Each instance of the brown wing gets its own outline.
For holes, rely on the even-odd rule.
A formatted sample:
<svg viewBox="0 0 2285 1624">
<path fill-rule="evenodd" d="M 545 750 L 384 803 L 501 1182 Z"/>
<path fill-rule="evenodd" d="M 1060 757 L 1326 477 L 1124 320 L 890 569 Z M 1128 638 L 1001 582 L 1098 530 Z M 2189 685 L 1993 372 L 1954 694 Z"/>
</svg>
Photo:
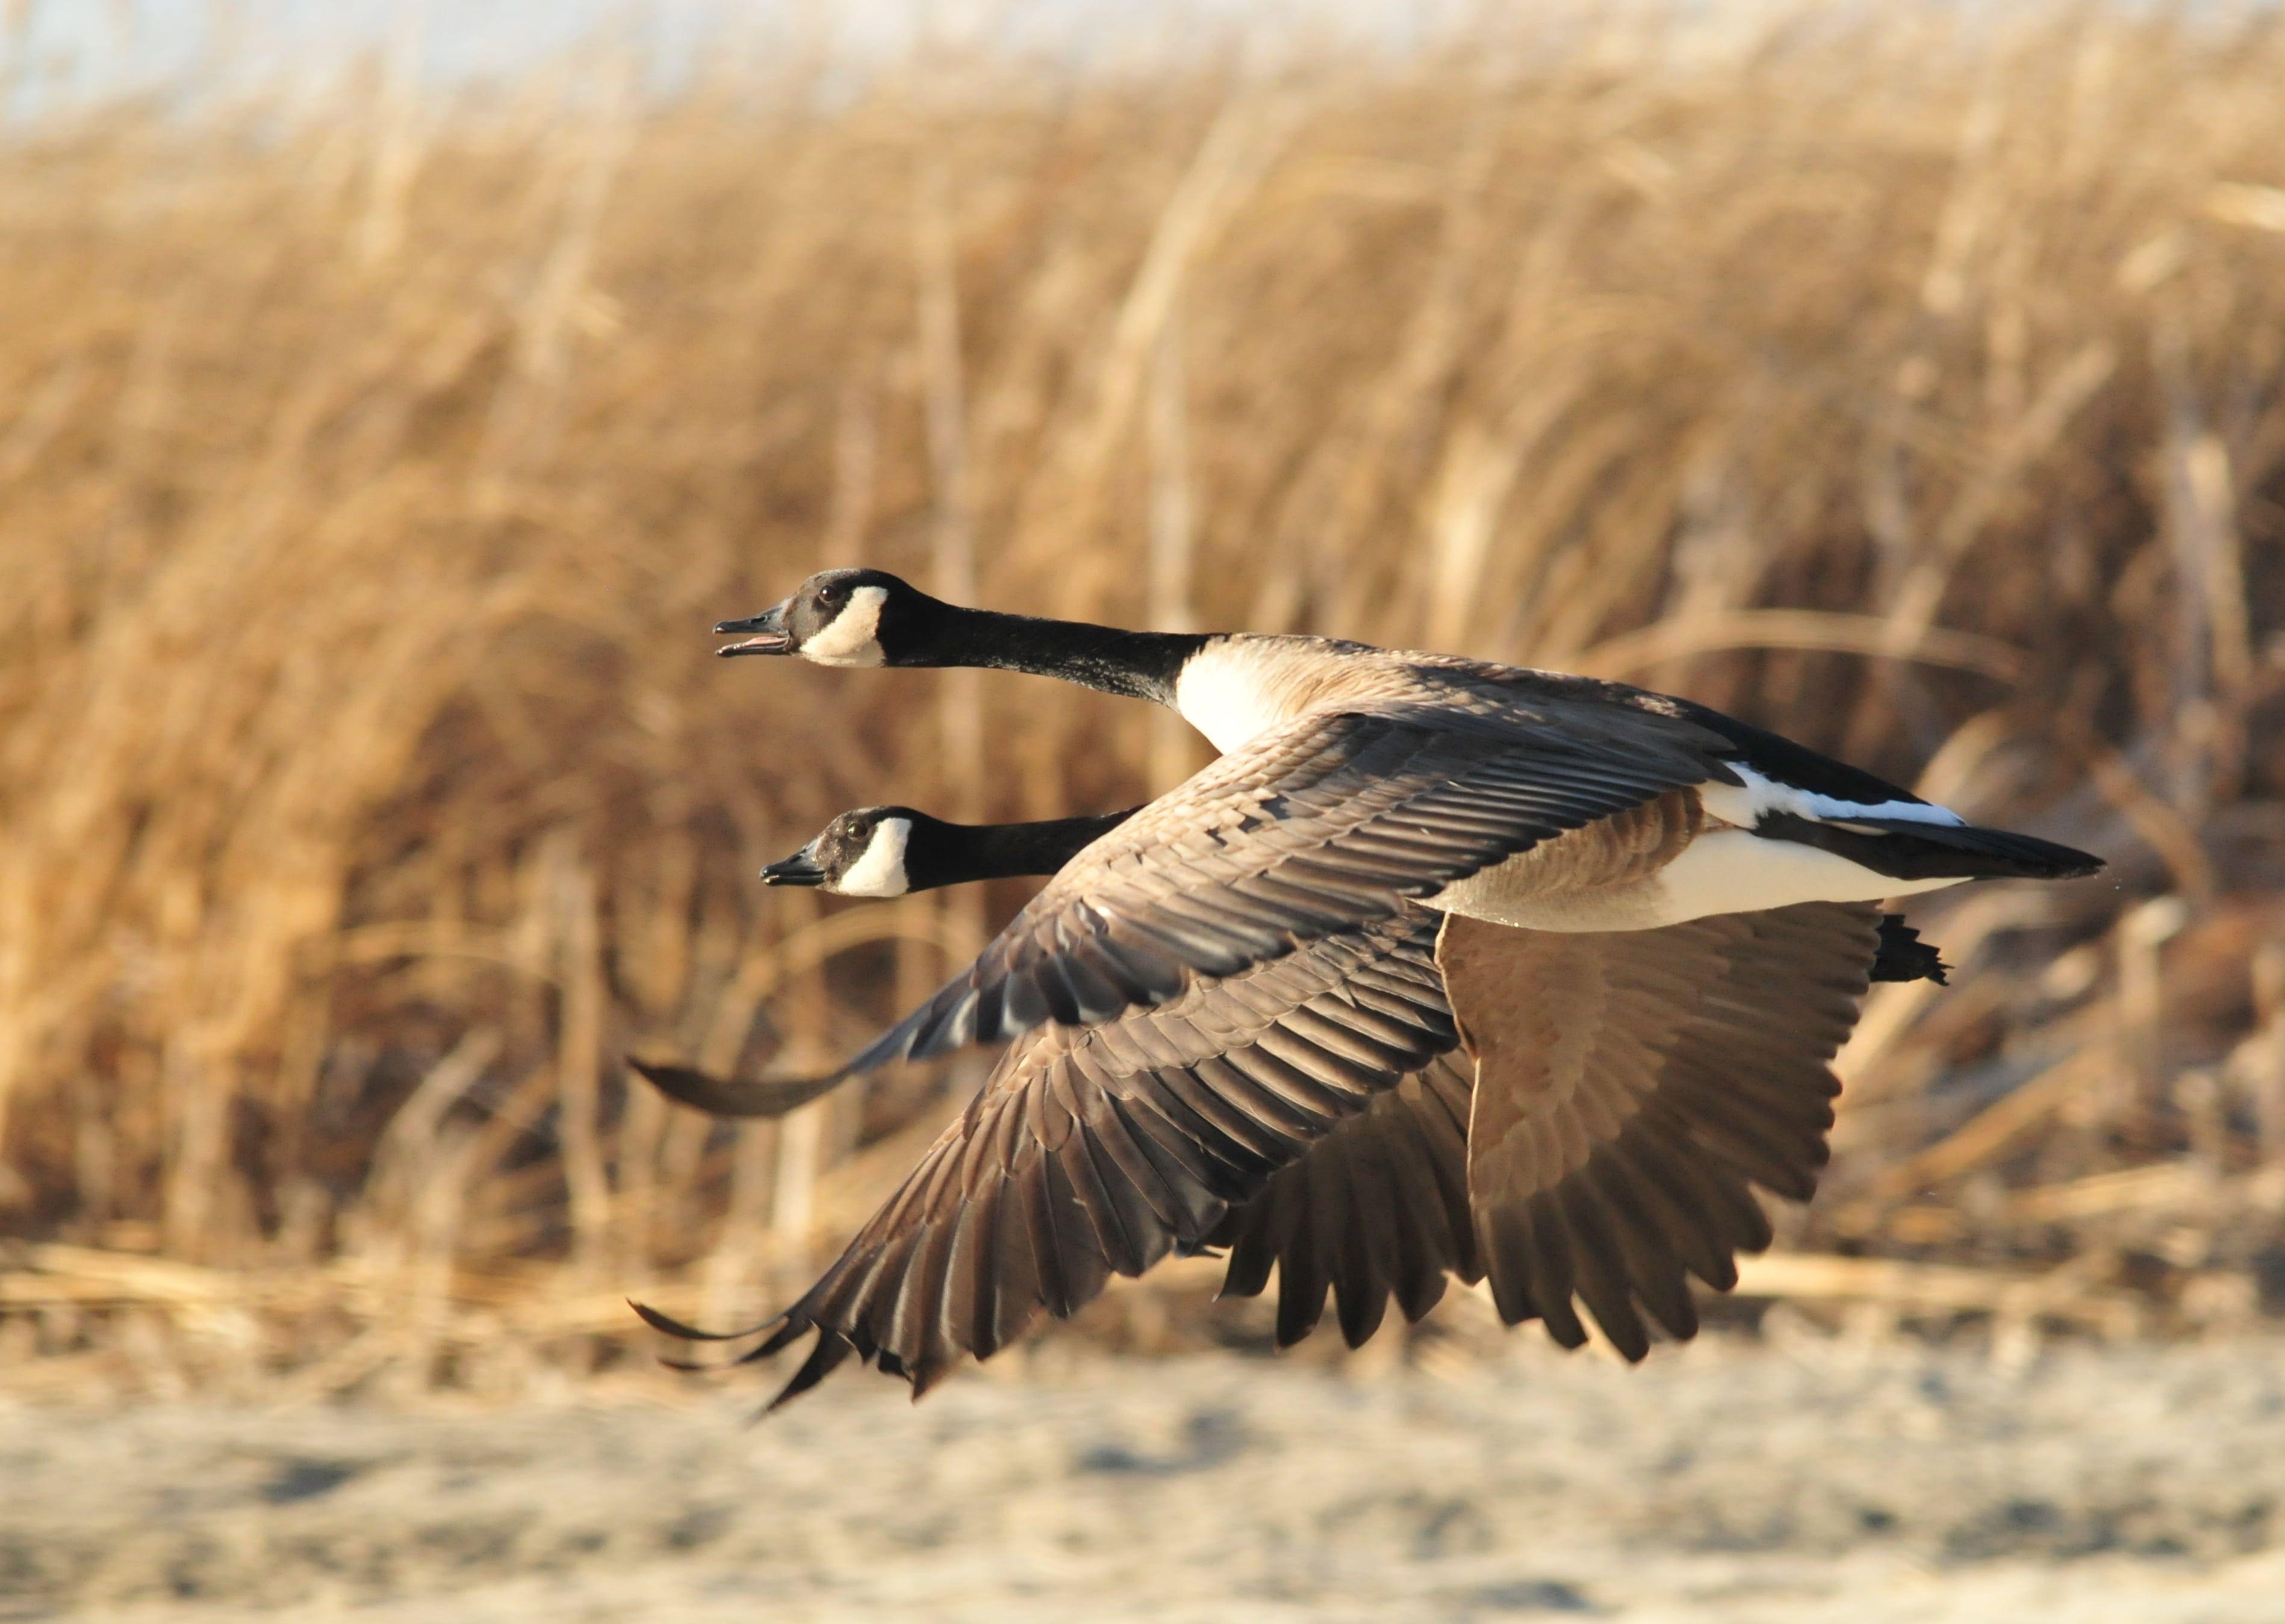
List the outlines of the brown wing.
<svg viewBox="0 0 2285 1624">
<path fill-rule="evenodd" d="M 1012 1046 L 980 1093 L 815 1286 L 784 1313 L 752 1358 L 775 1352 L 814 1329 L 818 1344 L 775 1402 L 800 1393 L 853 1353 L 925 1389 L 964 1352 L 988 1357 L 1044 1310 L 1065 1316 L 1097 1294 L 1110 1274 L 1138 1275 L 1174 1248 L 1201 1245 L 1233 1204 L 1255 1196 L 1276 1169 L 1457 1041 L 1433 958 L 1436 917 L 1419 912 L 1327 938 L 1232 977 L 1198 982 L 1171 1003 L 1094 1028 L 1044 1027 Z"/>
<path fill-rule="evenodd" d="M 1315 1327 L 1331 1290 L 1344 1338 L 1351 1347 L 1361 1345 L 1379 1327 L 1392 1293 L 1407 1322 L 1417 1322 L 1441 1298 L 1449 1273 L 1472 1282 L 1480 1277 L 1467 1198 L 1465 1137 L 1474 1066 L 1464 1055 L 1449 1053 L 1373 1100 L 1273 1175 L 1259 1196 L 1231 1212 L 1208 1240 L 1230 1248 L 1223 1295 L 1252 1296 L 1263 1291 L 1274 1264 L 1278 1275 L 1277 1344 L 1291 1346 Z"/>
<path fill-rule="evenodd" d="M 1227 977 L 1292 951 L 1299 944 L 1396 914 L 1407 903 L 1503 858 L 1680 788 L 1729 775 L 1713 754 L 1718 736 L 1652 712 L 1602 706 L 1489 716 L 1437 710 L 1313 714 L 1227 755 L 1076 855 L 962 974 L 834 1076 L 1013 1036 L 1050 1022 L 1087 1025 L 1175 997 L 1198 976 Z"/>
<path fill-rule="evenodd" d="M 1650 1337 L 1636 1305 L 1677 1338 L 1697 1329 L 1684 1273 L 1724 1291 L 1736 1283 L 1734 1253 L 1764 1249 L 1772 1233 L 1752 1189 L 1806 1200 L 1826 1160 L 1837 1082 L 1826 1064 L 1853 1027 L 1878 948 L 1877 912 L 1868 905 L 1816 903 L 1760 913 L 1715 916 L 1647 931 L 1574 934 L 1518 930 L 1449 917 L 1437 952 L 1464 1042 L 1479 1060 L 1468 1142 L 1468 1183 L 1480 1254 L 1502 1317 L 1511 1324 L 1536 1315 L 1566 1346 L 1586 1339 L 1571 1299 L 1581 1298 L 1615 1346 L 1633 1359 L 1646 1353 Z"/>
</svg>

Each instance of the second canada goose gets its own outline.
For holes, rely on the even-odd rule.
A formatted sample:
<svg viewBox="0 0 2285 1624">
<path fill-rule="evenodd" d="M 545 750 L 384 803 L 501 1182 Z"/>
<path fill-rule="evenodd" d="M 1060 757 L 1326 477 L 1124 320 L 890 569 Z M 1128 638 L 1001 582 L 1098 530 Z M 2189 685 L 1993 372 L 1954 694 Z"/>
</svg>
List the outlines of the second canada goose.
<svg viewBox="0 0 2285 1624">
<path fill-rule="evenodd" d="M 1861 902 L 1988 877 L 2064 878 L 2094 872 L 2100 859 L 2038 838 L 1975 826 L 1896 786 L 1693 702 L 1590 679 L 1308 637 L 1145 632 L 992 613 L 944 604 L 883 571 L 827 570 L 769 611 L 717 629 L 746 635 L 722 653 L 784 655 L 838 665 L 983 666 L 1045 674 L 1174 706 L 1226 753 L 1118 827 L 1058 874 L 969 969 L 851 1063 L 851 1071 L 1012 1036 L 1049 1021 L 1082 1024 L 1176 996 L 1196 976 L 1229 976 L 1321 934 L 1391 916 L 1411 900 L 1454 917 L 1566 934 L 1633 931 L 1810 902 Z"/>
<path fill-rule="evenodd" d="M 1091 843 L 1125 820 L 1138 808 L 1106 814 L 1025 822 L 967 825 L 950 823 L 907 806 L 883 804 L 840 813 L 797 852 L 759 871 L 766 884 L 815 887 L 850 897 L 883 898 L 979 880 L 1050 875 Z"/>
<path fill-rule="evenodd" d="M 1051 876 L 1092 843 L 1141 809 L 1041 820 L 967 825 L 950 822 L 906 806 L 881 805 L 844 812 L 796 853 L 760 870 L 765 883 L 820 888 L 832 894 L 860 898 L 887 897 L 978 881 Z M 1879 920 L 1879 946 L 1870 977 L 1875 982 L 1945 981 L 1948 967 L 1899 914 L 1883 914 Z"/>
<path fill-rule="evenodd" d="M 813 888 L 851 898 L 891 898 L 961 883 L 1051 876 L 1100 837 L 1142 809 L 1042 820 L 964 825 L 939 819 L 907 805 L 876 805 L 841 812 L 793 855 L 764 867 L 759 875 L 767 884 Z M 731 1081 L 691 1068 L 629 1056 L 632 1068 L 679 1102 L 721 1117 L 774 1118 L 820 1097 L 853 1073 L 855 1067 L 818 1077 Z M 1868 972 L 1870 982 L 1947 981 L 1949 968 L 1933 945 L 1922 940 L 1900 914 L 1883 914 L 1878 917 L 1876 951 Z"/>
<path fill-rule="evenodd" d="M 1865 980 L 1941 972 L 1932 953 L 1891 915 L 1868 934 L 1869 908 L 1807 906 L 1745 920 L 1706 920 L 1640 936 L 1574 938 L 1553 960 L 1556 974 L 1591 962 L 1613 997 L 1575 1000 L 1533 961 L 1535 934 L 1459 922 L 1457 944 L 1425 911 L 1307 943 L 1298 953 L 1093 1029 L 1046 1027 L 1017 1040 L 975 1101 L 817 1285 L 780 1319 L 762 1353 L 815 1330 L 820 1340 L 781 1402 L 855 1353 L 925 1386 L 962 1352 L 987 1355 L 1040 1308 L 1063 1315 L 1093 1296 L 1111 1272 L 1137 1273 L 1167 1251 L 1228 1246 L 1227 1292 L 1257 1293 L 1276 1267 L 1280 1345 L 1307 1334 L 1331 1292 L 1351 1346 L 1372 1335 L 1391 1297 L 1416 1321 L 1441 1296 L 1447 1275 L 1480 1278 L 1469 1142 L 1486 1140 L 1496 1301 L 1510 1322 L 1537 1316 L 1567 1345 L 1584 1339 L 1574 1295 L 1630 1356 L 1647 1351 L 1641 1310 L 1671 1336 L 1695 1330 L 1685 1271 L 1720 1289 L 1734 1283 L 1733 1254 L 1770 1239 L 1749 1185 L 1803 1198 L 1823 1161 L 1833 1084 L 1822 1062 L 1846 1033 Z M 921 828 L 931 855 L 926 885 L 1033 872 L 1079 855 L 1090 826 L 1114 827 L 1128 816 L 968 828 L 887 806 L 845 813 L 788 862 L 807 883 L 865 895 Z M 1542 1049 L 1531 1097 L 1554 1110 L 1472 1111 L 1473 1067 L 1459 1054 L 1442 985 L 1449 975 L 1496 1001 L 1521 993 L 1512 1047 Z M 809 1094 L 637 1063 L 671 1098 L 724 1114 L 774 1114 Z M 1651 1088 L 1644 1099 L 1604 1094 L 1578 1064 L 1601 1048 Z M 1669 973 L 1704 985 L 1707 1008 L 1673 1016 Z M 1815 1054 L 1771 1052 L 1767 1028 L 1804 1029 Z M 1633 962 L 1657 966 L 1629 991 Z"/>
</svg>

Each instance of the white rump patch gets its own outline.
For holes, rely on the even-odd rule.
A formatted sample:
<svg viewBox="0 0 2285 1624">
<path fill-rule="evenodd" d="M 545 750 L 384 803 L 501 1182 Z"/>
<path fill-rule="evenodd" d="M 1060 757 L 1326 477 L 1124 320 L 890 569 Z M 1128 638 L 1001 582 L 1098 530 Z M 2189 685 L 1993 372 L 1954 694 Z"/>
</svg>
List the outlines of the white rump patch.
<svg viewBox="0 0 2285 1624">
<path fill-rule="evenodd" d="M 1891 800 L 1875 804 L 1849 802 L 1804 790 L 1771 779 L 1740 763 L 1728 764 L 1743 782 L 1740 788 L 1708 781 L 1698 788 L 1705 811 L 1726 822 L 1751 829 L 1766 812 L 1783 812 L 1826 823 L 1846 823 L 1853 820 L 1873 818 L 1917 821 L 1946 826 L 1960 826 L 1964 820 L 1945 807 L 1920 801 Z M 1855 899 L 1833 897 L 1827 900 Z"/>
<path fill-rule="evenodd" d="M 848 667 L 870 667 L 882 665 L 884 657 L 877 640 L 880 616 L 888 595 L 887 589 L 875 584 L 855 588 L 847 605 L 825 629 L 807 639 L 797 651 L 802 657 L 822 664 Z"/>
<path fill-rule="evenodd" d="M 861 858 L 844 873 L 832 889 L 840 895 L 871 898 L 891 898 L 906 894 L 909 888 L 904 860 L 913 823 L 907 818 L 889 818 L 877 824 Z M 878 592 L 881 588 L 860 589 Z"/>
</svg>

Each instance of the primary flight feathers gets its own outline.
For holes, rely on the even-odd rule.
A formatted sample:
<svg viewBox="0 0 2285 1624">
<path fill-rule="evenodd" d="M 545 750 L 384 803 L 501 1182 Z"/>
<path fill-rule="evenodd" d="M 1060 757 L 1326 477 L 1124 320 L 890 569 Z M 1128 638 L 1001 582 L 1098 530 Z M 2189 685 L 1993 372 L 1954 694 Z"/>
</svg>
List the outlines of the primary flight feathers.
<svg viewBox="0 0 2285 1624">
<path fill-rule="evenodd" d="M 1874 914 L 1865 905 L 1808 904 L 1766 914 L 1708 919 L 1636 936 L 1544 937 L 1539 954 L 1506 952 L 1503 929 L 1408 910 L 1404 917 L 1331 938 L 1226 979 L 1201 978 L 1178 1000 L 1096 1026 L 1044 1026 L 1017 1040 L 976 1097 L 813 1288 L 773 1322 L 751 1357 L 765 1357 L 815 1331 L 818 1343 L 777 1401 L 796 1396 L 852 1355 L 926 1388 L 964 1353 L 985 1358 L 1045 1311 L 1060 1318 L 1093 1298 L 1111 1274 L 1138 1275 L 1171 1251 L 1230 1246 L 1229 1290 L 1257 1291 L 1277 1263 L 1281 1342 L 1307 1333 L 1332 1292 L 1353 1345 L 1375 1330 L 1392 1294 L 1409 1318 L 1433 1306 L 1447 1274 L 1488 1279 L 1504 1320 L 1540 1319 L 1566 1346 L 1586 1339 L 1574 1296 L 1623 1353 L 1641 1358 L 1655 1326 L 1677 1338 L 1696 1330 L 1685 1277 L 1724 1290 L 1736 1281 L 1732 1254 L 1766 1246 L 1771 1232 L 1752 1190 L 1804 1199 L 1824 1162 L 1835 1082 L 1825 1064 L 1848 1031 L 1878 947 Z M 1456 1025 L 1451 999 L 1483 993 L 1512 1027 Z"/>
</svg>

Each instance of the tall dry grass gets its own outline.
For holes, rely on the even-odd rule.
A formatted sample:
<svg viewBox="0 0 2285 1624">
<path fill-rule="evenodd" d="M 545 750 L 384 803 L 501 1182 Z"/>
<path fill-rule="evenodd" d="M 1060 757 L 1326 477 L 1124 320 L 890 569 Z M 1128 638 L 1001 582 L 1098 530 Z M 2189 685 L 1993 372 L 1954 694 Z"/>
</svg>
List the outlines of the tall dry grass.
<svg viewBox="0 0 2285 1624">
<path fill-rule="evenodd" d="M 1318 631 L 1629 677 L 1759 718 L 1967 808 L 2108 852 L 2116 884 L 1980 889 L 1917 908 L 1958 984 L 1881 990 L 1851 1051 L 1837 1168 L 1795 1241 L 1818 1251 L 2005 1267 L 2022 1313 L 2123 1291 L 2187 1323 L 2250 1313 L 2285 1239 L 2285 28 L 2044 7 L 1960 31 L 1915 8 L 1804 12 L 1679 42 L 1658 25 L 1492 27 L 1449 53 L 1081 77 L 974 61 L 875 79 L 852 98 L 790 75 L 640 96 L 632 65 L 587 62 L 485 103 L 424 101 L 384 80 L 315 121 L 120 109 L 12 136 L 0 170 L 0 1223 L 23 1240 L 0 1294 L 49 1345 L 77 1345 L 231 1268 L 309 1317 L 386 1324 L 336 1359 L 430 1353 L 533 1269 L 615 1301 L 671 1273 L 718 1309 L 776 1287 L 909 1153 L 913 1079 L 773 1127 L 712 1128 L 625 1083 L 622 1052 L 677 1050 L 719 1068 L 850 1047 L 976 941 L 985 905 L 956 897 L 821 914 L 751 879 L 839 807 L 890 798 L 1006 818 L 1124 805 L 1195 765 L 1199 748 L 1136 708 L 1015 678 L 718 666 L 706 626 L 772 600 L 813 567 L 861 559 L 993 605 L 1119 621 Z M 306 1346 L 232 1322 L 268 1359 Z"/>
</svg>

